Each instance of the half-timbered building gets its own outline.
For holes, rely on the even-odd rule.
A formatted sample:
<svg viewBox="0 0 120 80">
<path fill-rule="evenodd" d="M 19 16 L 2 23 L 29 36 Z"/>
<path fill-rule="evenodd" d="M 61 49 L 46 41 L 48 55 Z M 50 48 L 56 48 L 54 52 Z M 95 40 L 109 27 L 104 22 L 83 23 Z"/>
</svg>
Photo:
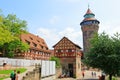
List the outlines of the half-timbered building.
<svg viewBox="0 0 120 80">
<path fill-rule="evenodd" d="M 46 43 L 44 40 L 44 39 L 41 38 L 41 37 L 34 35 L 30 33 L 24 33 L 26 34 L 22 34 L 20 37 L 21 41 L 27 43 L 30 47 L 28 51 L 21 53 L 20 53 L 15 56 L 19 58 L 29 59 L 33 59 L 36 60 L 34 59 L 41 60 L 49 60 L 50 56 L 50 52 Z"/>
<path fill-rule="evenodd" d="M 65 74 L 70 76 L 71 77 L 79 77 L 81 73 L 81 58 L 82 54 L 81 47 L 74 43 L 66 37 L 63 37 L 58 43 L 53 46 L 54 48 L 54 56 L 58 57 L 60 60 L 60 61 L 62 68 L 62 74 Z"/>
</svg>

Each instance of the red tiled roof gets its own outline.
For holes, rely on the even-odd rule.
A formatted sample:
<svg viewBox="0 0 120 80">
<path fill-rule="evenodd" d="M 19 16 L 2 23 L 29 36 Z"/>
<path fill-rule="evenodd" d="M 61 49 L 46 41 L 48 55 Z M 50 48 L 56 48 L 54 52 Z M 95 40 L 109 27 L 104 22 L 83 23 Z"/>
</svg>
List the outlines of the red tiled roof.
<svg viewBox="0 0 120 80">
<path fill-rule="evenodd" d="M 26 42 L 24 43 L 29 43 L 31 49 L 32 48 L 33 48 L 37 50 L 41 50 L 48 51 L 48 47 L 45 41 L 43 41 L 45 40 L 40 37 L 35 35 L 34 35 L 30 33 L 25 33 L 20 35 L 22 36 L 20 37 L 21 41 Z"/>
</svg>

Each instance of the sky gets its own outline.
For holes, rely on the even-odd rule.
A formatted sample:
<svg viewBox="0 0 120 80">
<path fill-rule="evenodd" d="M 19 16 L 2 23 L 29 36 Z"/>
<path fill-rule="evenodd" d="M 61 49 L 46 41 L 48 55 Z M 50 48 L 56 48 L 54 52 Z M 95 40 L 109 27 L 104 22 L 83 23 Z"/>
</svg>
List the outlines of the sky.
<svg viewBox="0 0 120 80">
<path fill-rule="evenodd" d="M 84 19 L 83 16 L 86 12 L 88 8 L 88 3 L 89 5 L 89 7 L 94 14 L 95 14 L 95 18 L 100 21 L 99 28 L 99 34 L 103 32 L 103 31 L 110 35 L 112 35 L 116 33 L 117 31 L 119 34 L 120 30 L 120 0 L 0 0 L 0 9 L 1 9 L 3 14 L 5 15 L 10 14 L 15 14 L 19 19 L 27 21 L 27 27 L 29 32 L 38 36 L 44 39 L 50 49 L 52 49 L 55 44 L 65 36 L 66 37 L 76 44 L 77 44 L 83 48 L 83 38 L 81 29 L 80 22 Z"/>
</svg>

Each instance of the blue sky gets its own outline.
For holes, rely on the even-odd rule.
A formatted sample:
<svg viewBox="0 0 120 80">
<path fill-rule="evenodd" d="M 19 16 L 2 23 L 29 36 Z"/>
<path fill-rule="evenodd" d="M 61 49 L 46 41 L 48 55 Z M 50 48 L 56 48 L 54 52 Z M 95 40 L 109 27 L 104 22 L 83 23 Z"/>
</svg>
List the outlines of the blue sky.
<svg viewBox="0 0 120 80">
<path fill-rule="evenodd" d="M 21 20 L 26 20 L 28 25 L 27 24 L 28 30 L 29 32 L 39 36 L 43 38 L 46 42 L 49 48 L 51 49 L 53 45 L 55 45 L 61 38 L 65 36 L 69 38 L 70 40 L 79 45 L 82 47 L 82 33 L 80 25 L 79 25 L 82 20 L 83 20 L 83 16 L 86 12 L 88 8 L 88 3 L 90 6 L 91 11 L 95 14 L 96 19 L 100 20 L 99 33 L 105 31 L 107 34 L 112 35 L 117 32 L 120 32 L 120 4 L 119 6 L 120 0 L 0 0 L 0 9 L 2 9 L 2 13 L 5 15 L 10 14 L 16 14 L 18 18 L 23 19 Z"/>
</svg>

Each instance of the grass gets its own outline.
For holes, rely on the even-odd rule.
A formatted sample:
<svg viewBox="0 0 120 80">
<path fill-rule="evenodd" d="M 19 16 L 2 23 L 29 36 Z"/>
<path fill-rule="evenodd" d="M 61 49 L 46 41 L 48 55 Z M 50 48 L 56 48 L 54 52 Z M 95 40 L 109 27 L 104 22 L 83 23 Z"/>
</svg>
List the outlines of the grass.
<svg viewBox="0 0 120 80">
<path fill-rule="evenodd" d="M 112 76 L 112 80 L 120 80 L 120 78 L 118 77 Z M 109 80 L 109 76 L 108 75 L 106 79 Z"/>
<path fill-rule="evenodd" d="M 0 70 L 0 75 L 4 75 L 2 76 L 0 76 L 0 80 L 4 80 L 5 78 L 9 78 L 10 77 L 10 73 L 14 70 L 10 69 L 12 70 Z M 20 71 L 20 73 L 22 73 L 26 71 L 28 69 L 24 68 L 17 68 L 16 71 Z"/>
</svg>

